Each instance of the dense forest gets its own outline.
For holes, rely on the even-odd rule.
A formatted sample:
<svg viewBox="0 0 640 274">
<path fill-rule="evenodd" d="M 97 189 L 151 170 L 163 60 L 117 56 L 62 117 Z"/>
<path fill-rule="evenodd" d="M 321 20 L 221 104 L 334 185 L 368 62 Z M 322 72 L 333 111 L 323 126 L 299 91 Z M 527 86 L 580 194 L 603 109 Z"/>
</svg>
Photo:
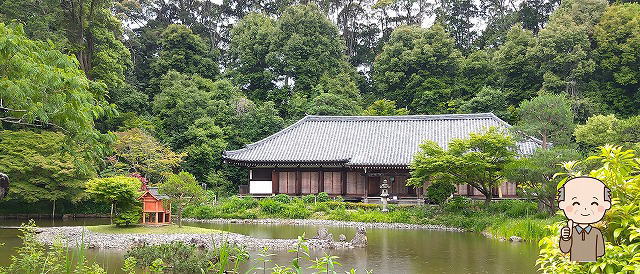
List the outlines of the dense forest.
<svg viewBox="0 0 640 274">
<path fill-rule="evenodd" d="M 221 194 L 232 194 L 247 176 L 242 170 L 222 164 L 221 151 L 235 149 L 270 135 L 306 115 L 394 115 L 492 112 L 529 134 L 549 142 L 586 151 L 610 141 L 632 146 L 640 142 L 640 103 L 640 5 L 636 3 L 607 2 L 603 0 L 526 0 L 522 1 L 466 0 L 379 0 L 291 1 L 269 0 L 236 1 L 114 0 L 0 0 L 0 121 L 0 170 L 12 177 L 11 198 L 15 202 L 83 201 L 82 184 L 92 177 L 137 173 L 155 183 L 164 180 L 166 172 L 189 171 L 201 183 Z"/>
</svg>

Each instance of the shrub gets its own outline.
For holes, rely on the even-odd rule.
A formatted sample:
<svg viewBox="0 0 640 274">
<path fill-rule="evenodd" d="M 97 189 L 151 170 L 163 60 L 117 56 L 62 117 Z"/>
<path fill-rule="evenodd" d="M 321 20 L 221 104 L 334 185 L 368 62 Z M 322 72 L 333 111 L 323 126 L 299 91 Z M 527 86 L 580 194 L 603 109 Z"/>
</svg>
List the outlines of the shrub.
<svg viewBox="0 0 640 274">
<path fill-rule="evenodd" d="M 443 204 L 456 190 L 455 186 L 450 183 L 442 181 L 436 181 L 427 187 L 426 197 L 431 201 L 437 204 Z"/>
<path fill-rule="evenodd" d="M 264 199 L 259 202 L 261 211 L 267 214 L 272 215 L 278 215 L 285 211 L 286 209 L 286 204 L 280 201 L 271 198 L 268 198 Z"/>
<path fill-rule="evenodd" d="M 326 202 L 330 200 L 329 196 L 326 192 L 322 192 L 317 194 L 317 202 Z"/>
<path fill-rule="evenodd" d="M 251 197 L 240 198 L 234 196 L 222 202 L 220 206 L 220 210 L 224 213 L 232 213 L 240 211 L 258 207 L 259 203 L 255 198 Z"/>
<path fill-rule="evenodd" d="M 200 219 L 206 219 L 219 218 L 220 216 L 220 212 L 217 207 L 212 206 L 208 205 L 201 205 L 197 206 L 189 206 L 184 209 L 183 214 L 186 217 L 188 217 Z"/>
<path fill-rule="evenodd" d="M 141 217 L 141 213 L 142 211 L 140 207 L 135 207 L 133 208 L 126 210 L 128 211 L 121 212 L 114 217 L 113 223 L 117 226 L 121 227 L 122 226 L 128 226 L 139 223 Z"/>
<path fill-rule="evenodd" d="M 328 202 L 319 202 L 312 205 L 311 204 L 312 211 L 317 212 L 328 212 L 330 209 L 328 204 L 326 203 Z"/>
<path fill-rule="evenodd" d="M 316 200 L 316 196 L 313 194 L 308 194 L 310 195 L 306 195 L 302 197 L 302 200 L 306 203 L 314 203 Z"/>
<path fill-rule="evenodd" d="M 548 220 L 526 219 L 507 220 L 493 225 L 487 229 L 490 233 L 496 236 L 507 238 L 511 236 L 517 236 L 529 241 L 536 241 L 543 238 L 549 234 L 546 226 L 551 224 L 554 221 Z"/>
<path fill-rule="evenodd" d="M 298 219 L 304 219 L 310 216 L 312 212 L 308 210 L 304 205 L 295 204 L 291 204 L 289 205 L 288 205 L 286 210 L 284 214 L 287 218 Z"/>
<path fill-rule="evenodd" d="M 248 258 L 246 252 L 240 248 L 224 244 L 219 248 L 209 249 L 200 249 L 193 245 L 177 241 L 169 244 L 150 245 L 134 247 L 127 252 L 124 258 L 135 258 L 139 266 L 144 268 L 148 268 L 154 265 L 154 261 L 162 260 L 164 266 L 170 268 L 172 273 L 200 273 L 204 270 L 209 269 L 210 265 L 218 262 L 222 259 L 233 261 L 244 261 Z M 225 258 L 220 258 L 223 253 Z"/>
<path fill-rule="evenodd" d="M 446 211 L 451 212 L 459 212 L 468 211 L 472 204 L 472 203 L 471 199 L 465 197 L 457 196 L 458 197 L 454 197 L 445 203 L 444 207 Z"/>
<path fill-rule="evenodd" d="M 284 203 L 289 203 L 291 201 L 291 197 L 286 194 L 278 194 L 273 197 L 274 200 Z"/>
<path fill-rule="evenodd" d="M 524 217 L 533 215 L 538 212 L 536 203 L 527 201 L 517 200 L 504 200 L 502 201 L 496 201 L 489 204 L 487 208 L 488 211 L 507 215 L 507 216 L 516 218 L 519 217 Z"/>
<path fill-rule="evenodd" d="M 344 200 L 345 199 L 341 196 L 336 196 L 333 200 L 337 202 L 343 202 Z"/>
</svg>

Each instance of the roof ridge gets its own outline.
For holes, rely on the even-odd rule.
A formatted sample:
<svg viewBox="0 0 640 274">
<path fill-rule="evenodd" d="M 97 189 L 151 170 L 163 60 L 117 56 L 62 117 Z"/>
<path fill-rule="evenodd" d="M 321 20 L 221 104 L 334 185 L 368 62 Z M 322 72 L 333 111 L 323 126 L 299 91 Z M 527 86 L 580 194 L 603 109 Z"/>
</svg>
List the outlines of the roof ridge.
<svg viewBox="0 0 640 274">
<path fill-rule="evenodd" d="M 488 113 L 455 114 L 442 114 L 420 115 L 407 115 L 385 116 L 339 116 L 317 115 L 309 115 L 302 119 L 305 119 L 315 121 L 347 121 L 370 120 L 376 120 L 383 121 L 388 120 L 392 121 L 413 120 L 427 120 L 450 119 L 462 119 L 485 118 L 496 118 L 502 122 L 506 123 L 489 111 Z"/>
</svg>

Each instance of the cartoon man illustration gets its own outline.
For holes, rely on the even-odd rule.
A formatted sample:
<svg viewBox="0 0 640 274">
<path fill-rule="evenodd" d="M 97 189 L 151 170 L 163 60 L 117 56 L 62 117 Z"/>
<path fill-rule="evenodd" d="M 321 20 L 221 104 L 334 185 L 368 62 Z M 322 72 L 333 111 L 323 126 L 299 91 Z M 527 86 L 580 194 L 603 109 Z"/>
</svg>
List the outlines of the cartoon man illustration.
<svg viewBox="0 0 640 274">
<path fill-rule="evenodd" d="M 592 262 L 604 255 L 604 240 L 600 230 L 591 225 L 600 221 L 611 206 L 611 202 L 610 189 L 601 181 L 595 178 L 583 176 L 573 178 L 567 181 L 559 190 L 558 197 L 559 207 L 564 213 L 568 220 L 567 225 L 560 230 L 560 250 L 564 253 L 570 252 L 570 260 L 581 262 Z"/>
</svg>

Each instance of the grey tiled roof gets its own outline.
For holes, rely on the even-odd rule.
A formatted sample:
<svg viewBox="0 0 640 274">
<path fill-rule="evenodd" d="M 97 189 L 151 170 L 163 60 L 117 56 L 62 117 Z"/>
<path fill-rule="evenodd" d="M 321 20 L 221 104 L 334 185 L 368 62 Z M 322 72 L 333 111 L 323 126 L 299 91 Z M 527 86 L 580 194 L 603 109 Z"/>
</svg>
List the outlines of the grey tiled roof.
<svg viewBox="0 0 640 274">
<path fill-rule="evenodd" d="M 170 197 L 166 195 L 162 194 L 159 194 L 158 189 L 158 187 L 148 187 L 148 189 L 149 193 L 155 197 L 156 199 L 161 200 L 169 199 Z"/>
<path fill-rule="evenodd" d="M 481 132 L 492 126 L 505 129 L 511 126 L 490 112 L 475 114 L 427 115 L 388 116 L 307 116 L 288 127 L 268 137 L 239 150 L 225 151 L 222 155 L 226 162 L 243 163 L 260 163 L 265 164 L 274 163 L 339 163 L 352 166 L 408 166 L 423 140 L 433 140 L 446 150 L 448 142 L 456 138 L 468 138 L 470 132 Z M 531 154 L 540 144 L 539 140 L 529 137 L 518 142 L 518 154 Z"/>
</svg>

